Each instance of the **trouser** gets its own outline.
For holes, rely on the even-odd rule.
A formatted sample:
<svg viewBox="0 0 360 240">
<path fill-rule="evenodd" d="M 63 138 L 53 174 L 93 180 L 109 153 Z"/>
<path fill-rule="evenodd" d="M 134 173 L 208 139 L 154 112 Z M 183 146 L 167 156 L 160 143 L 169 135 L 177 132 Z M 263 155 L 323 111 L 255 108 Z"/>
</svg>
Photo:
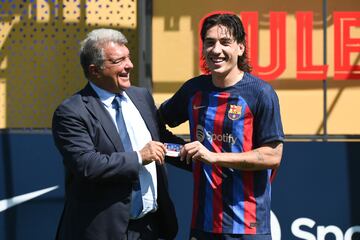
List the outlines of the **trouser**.
<svg viewBox="0 0 360 240">
<path fill-rule="evenodd" d="M 131 220 L 130 219 L 126 235 L 125 240 L 153 240 L 158 239 L 159 232 L 158 225 L 158 220 L 155 213 L 150 213 L 139 219 Z"/>
</svg>

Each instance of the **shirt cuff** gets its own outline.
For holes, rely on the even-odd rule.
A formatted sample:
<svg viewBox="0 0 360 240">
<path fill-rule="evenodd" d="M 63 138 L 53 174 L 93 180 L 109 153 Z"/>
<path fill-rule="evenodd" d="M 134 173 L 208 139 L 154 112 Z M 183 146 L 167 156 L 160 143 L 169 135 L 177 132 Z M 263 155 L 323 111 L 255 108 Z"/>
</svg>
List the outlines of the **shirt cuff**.
<svg viewBox="0 0 360 240">
<path fill-rule="evenodd" d="M 142 164 L 142 158 L 139 151 L 136 151 L 138 157 L 138 161 L 141 166 Z"/>
</svg>

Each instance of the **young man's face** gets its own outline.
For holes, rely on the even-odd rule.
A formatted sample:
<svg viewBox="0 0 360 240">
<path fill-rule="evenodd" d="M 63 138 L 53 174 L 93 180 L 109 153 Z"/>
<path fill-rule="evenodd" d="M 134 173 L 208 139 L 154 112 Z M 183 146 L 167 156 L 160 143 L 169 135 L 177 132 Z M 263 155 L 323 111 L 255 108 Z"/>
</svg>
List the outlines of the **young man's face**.
<svg viewBox="0 0 360 240">
<path fill-rule="evenodd" d="M 207 30 L 204 40 L 203 45 L 203 54 L 205 58 L 208 67 L 213 75 L 221 76 L 225 77 L 230 73 L 237 72 L 241 72 L 237 65 L 238 61 L 238 57 L 242 55 L 245 49 L 243 44 L 237 42 L 225 26 L 219 25 L 215 25 Z"/>
<path fill-rule="evenodd" d="M 95 78 L 93 78 L 93 82 L 98 86 L 110 92 L 114 93 L 118 93 L 127 88 L 131 86 L 130 79 L 130 72 L 133 67 L 133 65 L 130 59 L 130 55 L 129 50 L 126 46 L 111 42 L 107 44 L 103 47 L 104 57 L 104 62 L 102 68 L 100 68 L 93 66 L 95 72 L 93 71 Z"/>
</svg>

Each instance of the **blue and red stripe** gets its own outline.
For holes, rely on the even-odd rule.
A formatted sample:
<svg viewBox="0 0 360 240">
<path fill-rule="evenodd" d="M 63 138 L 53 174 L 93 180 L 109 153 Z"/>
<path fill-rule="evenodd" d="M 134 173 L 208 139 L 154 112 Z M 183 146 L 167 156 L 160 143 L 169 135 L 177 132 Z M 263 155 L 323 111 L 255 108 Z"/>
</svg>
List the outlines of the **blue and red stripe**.
<svg viewBox="0 0 360 240">
<path fill-rule="evenodd" d="M 213 231 L 214 215 L 213 202 L 216 197 L 214 199 L 214 192 L 213 192 L 216 187 L 213 181 L 213 166 L 209 164 L 203 164 L 203 172 L 206 178 L 205 191 L 205 197 L 206 199 L 204 207 L 204 217 L 203 228 L 207 231 Z M 212 92 L 208 96 L 208 106 L 206 114 L 206 118 L 204 124 L 204 133 L 205 137 L 203 143 L 203 145 L 211 151 L 215 151 L 218 146 L 214 145 L 212 135 L 214 131 L 214 121 L 216 114 L 218 102 L 218 98 L 214 96 Z"/>
<path fill-rule="evenodd" d="M 234 206 L 233 209 L 237 217 L 234 217 L 233 232 L 249 234 L 256 233 L 256 201 L 254 195 L 253 171 L 242 171 L 241 173 L 237 171 L 234 175 L 233 185 L 234 197 L 233 201 Z M 239 98 L 237 104 L 238 106 L 242 106 L 242 111 L 241 113 L 242 117 L 238 120 L 233 122 L 233 134 L 238 137 L 243 136 L 243 139 L 238 139 L 239 143 L 232 145 L 232 152 L 241 152 L 250 151 L 252 148 L 252 138 L 253 116 L 249 108 L 244 99 Z"/>
<path fill-rule="evenodd" d="M 213 232 L 217 233 L 221 233 L 223 230 L 223 203 L 222 180 L 222 167 L 216 166 L 218 165 L 213 165 L 212 179 L 213 179 L 214 184 L 213 215 Z M 228 99 L 230 95 L 229 93 L 223 93 L 216 96 L 217 98 L 217 105 L 216 112 L 214 118 L 214 126 L 213 133 L 217 136 L 223 136 L 223 122 L 224 122 Z M 220 141 L 217 137 L 213 141 L 213 149 L 217 152 L 222 152 L 222 147 L 223 141 Z"/>
<path fill-rule="evenodd" d="M 192 221 L 191 225 L 194 229 L 196 226 L 196 221 L 199 209 L 199 188 L 201 169 L 201 163 L 199 162 L 195 162 L 193 166 L 194 189 L 193 192 L 193 202 Z M 198 140 L 197 137 L 196 131 L 198 123 L 199 118 L 198 109 L 194 109 L 193 105 L 194 106 L 200 106 L 200 105 L 202 101 L 202 96 L 201 92 L 197 92 L 193 97 L 188 107 L 189 109 L 189 120 L 191 132 L 191 139 L 194 140 Z"/>
<path fill-rule="evenodd" d="M 243 171 L 243 178 L 245 199 L 244 206 L 244 215 L 245 231 L 244 229 L 245 234 L 255 234 L 256 232 L 257 221 L 256 218 L 256 201 L 254 193 L 254 171 Z M 251 151 L 253 146 L 252 147 L 253 125 L 253 116 L 247 104 L 243 113 L 249 117 L 244 118 L 243 141 L 243 152 Z"/>
</svg>

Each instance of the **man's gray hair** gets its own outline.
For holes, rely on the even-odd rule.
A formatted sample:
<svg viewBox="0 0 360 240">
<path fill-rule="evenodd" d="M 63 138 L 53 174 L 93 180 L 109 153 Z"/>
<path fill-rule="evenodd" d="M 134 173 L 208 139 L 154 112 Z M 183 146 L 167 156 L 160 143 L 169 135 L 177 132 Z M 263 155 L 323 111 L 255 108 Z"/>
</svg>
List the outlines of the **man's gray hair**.
<svg viewBox="0 0 360 240">
<path fill-rule="evenodd" d="M 100 28 L 102 29 L 96 29 L 88 33 L 86 38 L 81 42 L 80 53 L 80 62 L 82 66 L 85 75 L 88 79 L 89 74 L 88 69 L 89 65 L 94 64 L 95 66 L 102 67 L 104 62 L 104 56 L 103 47 L 107 44 L 112 42 L 117 43 L 121 45 L 125 44 L 128 42 L 125 36 L 121 32 L 116 30 L 110 29 Z"/>
</svg>

